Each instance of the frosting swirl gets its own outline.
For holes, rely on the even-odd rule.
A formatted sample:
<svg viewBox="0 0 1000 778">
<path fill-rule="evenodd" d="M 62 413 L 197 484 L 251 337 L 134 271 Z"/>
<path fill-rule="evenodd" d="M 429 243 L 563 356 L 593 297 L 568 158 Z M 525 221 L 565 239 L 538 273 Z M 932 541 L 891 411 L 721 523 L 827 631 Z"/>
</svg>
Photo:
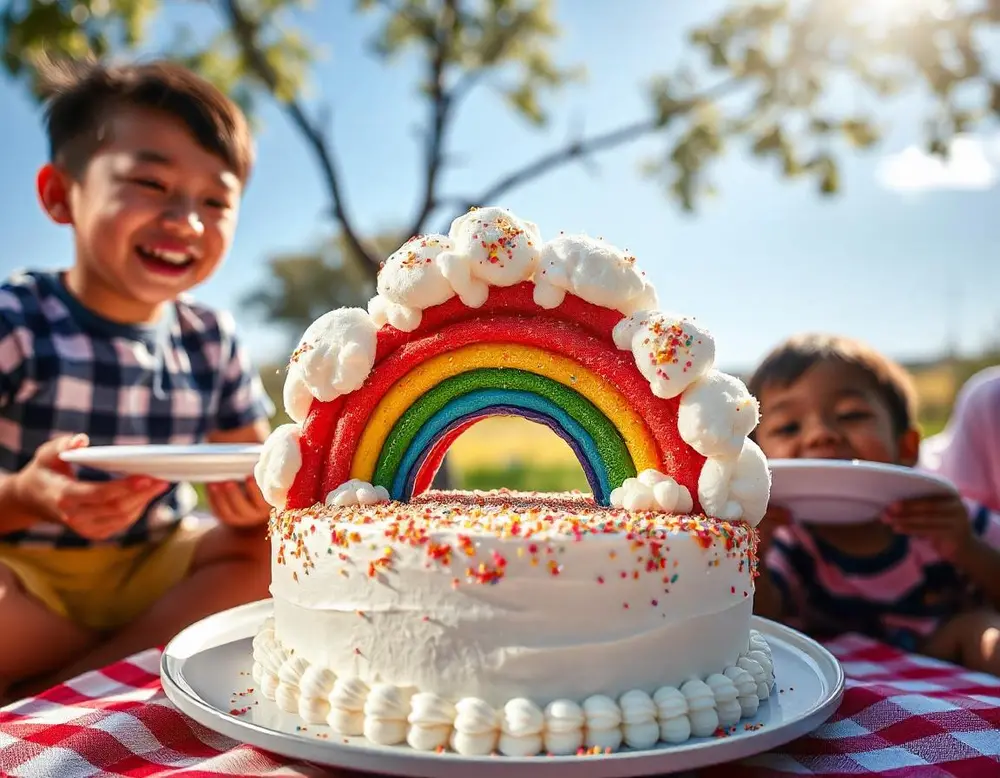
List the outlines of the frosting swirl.
<svg viewBox="0 0 1000 778">
<path fill-rule="evenodd" d="M 712 674 L 705 681 L 714 694 L 718 719 L 720 727 L 729 727 L 735 725 L 741 717 L 741 705 L 738 699 L 738 692 L 732 680 L 723 674 Z"/>
<path fill-rule="evenodd" d="M 394 745 L 405 741 L 408 733 L 408 718 L 410 711 L 410 700 L 412 693 L 393 684 L 382 683 L 372 686 L 366 699 L 363 710 L 365 716 L 363 734 L 371 742 L 382 745 Z"/>
<path fill-rule="evenodd" d="M 741 707 L 741 717 L 747 717 L 755 715 L 758 709 L 760 700 L 758 693 L 758 685 L 746 670 L 737 666 L 730 666 L 723 672 L 726 677 L 730 678 L 737 690 L 739 703 Z"/>
<path fill-rule="evenodd" d="M 673 687 L 662 687 L 653 694 L 653 700 L 657 707 L 657 712 L 660 728 L 660 739 L 669 743 L 682 743 L 691 737 L 691 725 L 688 716 L 688 705 L 686 697 L 677 689 Z"/>
<path fill-rule="evenodd" d="M 350 678 L 338 677 L 327 699 L 330 705 L 327 722 L 331 730 L 339 734 L 355 736 L 363 734 L 364 728 L 364 708 L 369 689 L 365 683 L 359 679 L 354 677 Z"/>
<path fill-rule="evenodd" d="M 301 657 L 290 656 L 282 664 L 277 674 L 278 683 L 275 693 L 275 701 L 280 708 L 287 712 L 298 712 L 300 691 L 299 685 L 302 675 L 309 665 L 307 661 Z"/>
<path fill-rule="evenodd" d="M 614 700 L 604 695 L 593 695 L 585 700 L 582 706 L 586 721 L 585 743 L 588 747 L 615 750 L 620 747 L 623 738 L 621 728 L 622 719 L 620 709 Z"/>
<path fill-rule="evenodd" d="M 465 698 L 456 702 L 457 715 L 455 719 L 451 744 L 453 749 L 460 754 L 474 756 L 484 756 L 493 752 L 497 745 L 499 730 L 496 711 L 483 700 L 476 698 Z"/>
<path fill-rule="evenodd" d="M 719 720 L 715 705 L 715 697 L 711 688 L 704 682 L 698 679 L 691 679 L 683 684 L 680 690 L 688 704 L 691 735 L 698 737 L 707 737 L 713 734 L 719 726 Z"/>
<path fill-rule="evenodd" d="M 501 754 L 512 756 L 528 756 L 536 754 L 542 749 L 544 725 L 545 721 L 543 712 L 530 700 L 523 698 L 516 698 L 507 702 L 500 715 L 500 735 L 498 747 Z"/>
<path fill-rule="evenodd" d="M 659 740 L 660 728 L 657 719 L 657 707 L 650 695 L 640 690 L 631 690 L 620 696 L 619 705 L 621 710 L 623 738 L 626 745 L 638 749 L 649 749 Z"/>
<path fill-rule="evenodd" d="M 336 679 L 331 670 L 318 665 L 309 665 L 302 673 L 298 683 L 299 691 L 299 704 L 298 708 L 299 716 L 308 723 L 315 724 L 321 724 L 326 722 L 330 709 L 328 697 Z"/>
<path fill-rule="evenodd" d="M 576 753 L 582 746 L 584 741 L 583 730 L 585 723 L 585 718 L 583 710 L 577 703 L 567 700 L 556 700 L 547 705 L 544 712 L 545 719 L 544 744 L 546 751 L 554 755 L 568 755 Z"/>
<path fill-rule="evenodd" d="M 407 737 L 407 743 L 416 750 L 431 751 L 448 746 L 452 730 L 452 726 L 457 714 L 455 706 L 446 700 L 433 693 L 418 693 L 413 696 L 408 720 L 410 727 Z"/>
</svg>

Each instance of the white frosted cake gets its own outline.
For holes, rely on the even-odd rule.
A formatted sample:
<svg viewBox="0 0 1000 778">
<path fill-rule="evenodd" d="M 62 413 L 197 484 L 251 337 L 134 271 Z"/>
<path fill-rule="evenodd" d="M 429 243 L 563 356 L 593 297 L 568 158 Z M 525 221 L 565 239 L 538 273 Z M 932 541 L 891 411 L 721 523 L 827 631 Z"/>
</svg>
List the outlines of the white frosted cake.
<svg viewBox="0 0 1000 778">
<path fill-rule="evenodd" d="M 463 754 L 534 755 L 637 748 L 707 736 L 754 715 L 773 687 L 772 657 L 763 637 L 751 631 L 757 524 L 766 509 L 770 480 L 765 458 L 748 436 L 758 422 L 757 404 L 740 380 L 715 370 L 713 338 L 690 318 L 659 311 L 655 292 L 629 255 L 598 239 L 560 234 L 546 243 L 535 225 L 499 208 L 483 208 L 457 218 L 448 234 L 413 237 L 385 262 L 369 309 L 339 309 L 310 325 L 290 361 L 284 403 L 293 423 L 277 428 L 266 444 L 255 475 L 271 505 L 273 614 L 254 640 L 254 674 L 260 693 L 309 724 L 326 724 L 334 733 L 425 750 L 453 749 Z M 482 418 L 518 415 L 552 428 L 576 453 L 593 493 L 439 492 L 429 487 L 450 443 Z"/>
</svg>

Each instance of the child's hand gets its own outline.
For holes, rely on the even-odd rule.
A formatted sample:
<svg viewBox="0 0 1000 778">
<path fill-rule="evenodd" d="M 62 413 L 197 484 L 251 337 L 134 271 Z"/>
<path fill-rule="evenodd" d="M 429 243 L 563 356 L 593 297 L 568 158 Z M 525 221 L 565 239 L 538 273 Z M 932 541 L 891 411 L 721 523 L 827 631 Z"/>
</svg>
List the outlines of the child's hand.
<svg viewBox="0 0 1000 778">
<path fill-rule="evenodd" d="M 246 528 L 262 524 L 268 519 L 271 507 L 264 499 L 254 478 L 250 477 L 243 482 L 231 481 L 207 484 L 208 499 L 213 513 L 222 523 L 234 528 Z"/>
<path fill-rule="evenodd" d="M 20 507 L 44 520 L 61 523 L 88 540 L 104 540 L 126 529 L 139 519 L 151 501 L 169 487 L 169 483 L 146 477 L 137 476 L 111 481 L 81 481 L 75 478 L 70 465 L 58 457 L 64 451 L 85 447 L 89 442 L 85 434 L 52 439 L 39 447 L 31 461 L 13 477 L 15 499 Z"/>
<path fill-rule="evenodd" d="M 969 550 L 975 538 L 967 509 L 959 496 L 946 495 L 926 497 L 900 501 L 889 506 L 884 513 L 884 520 L 896 531 L 902 534 L 923 538 L 931 542 L 941 556 L 953 562 Z"/>
<path fill-rule="evenodd" d="M 764 517 L 757 527 L 759 538 L 757 557 L 762 558 L 769 547 L 775 530 L 792 522 L 792 516 L 789 510 L 777 505 L 769 505 Z"/>
</svg>

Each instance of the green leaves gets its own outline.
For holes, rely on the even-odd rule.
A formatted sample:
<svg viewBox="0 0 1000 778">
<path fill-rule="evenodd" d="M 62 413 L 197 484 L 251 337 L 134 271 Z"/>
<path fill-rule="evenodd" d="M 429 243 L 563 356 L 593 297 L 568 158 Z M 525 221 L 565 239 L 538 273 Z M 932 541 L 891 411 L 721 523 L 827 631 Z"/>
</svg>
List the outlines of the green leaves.
<svg viewBox="0 0 1000 778">
<path fill-rule="evenodd" d="M 0 32 L 3 42 L 3 64 L 8 73 L 16 77 L 24 77 L 36 95 L 39 87 L 33 65 L 41 55 L 81 58 L 91 55 L 103 56 L 111 51 L 135 46 L 143 37 L 147 24 L 159 5 L 158 0 L 28 0 L 18 3 L 8 2 L 0 18 Z"/>
<path fill-rule="evenodd" d="M 29 0 L 25 3 L 8 2 L 1 19 L 4 48 L 4 66 L 12 76 L 25 78 L 37 94 L 37 85 L 32 64 L 42 52 L 54 57 L 79 58 L 123 52 L 133 53 L 147 45 L 146 36 L 152 21 L 162 8 L 159 0 Z M 171 44 L 165 48 L 167 55 L 193 68 L 235 98 L 252 115 L 255 95 L 264 89 L 280 100 L 288 101 L 300 93 L 314 58 L 313 47 L 298 31 L 284 23 L 284 17 L 290 9 L 303 4 L 295 0 L 241 0 L 240 6 L 259 30 L 259 52 L 275 74 L 274 87 L 263 84 L 237 43 L 232 29 L 224 26 L 214 35 L 206 37 L 183 25 L 176 27 Z"/>
<path fill-rule="evenodd" d="M 890 97 L 915 95 L 926 105 L 925 146 L 943 155 L 955 134 L 974 131 L 983 119 L 1000 115 L 1000 82 L 987 54 L 988 32 L 1000 22 L 1000 0 L 946 0 L 878 5 L 870 0 L 731 0 L 713 20 L 687 33 L 699 66 L 651 74 L 646 113 L 592 136 L 569 132 L 570 140 L 505 173 L 482 191 L 492 201 L 562 165 L 653 135 L 662 147 L 641 165 L 684 210 L 694 210 L 711 191 L 711 170 L 732 147 L 761 160 L 783 178 L 806 180 L 824 196 L 842 191 L 838 162 L 843 155 L 876 148 L 888 127 Z M 556 61 L 553 48 L 560 34 L 551 0 L 355 0 L 354 9 L 375 19 L 372 53 L 386 62 L 405 62 L 428 109 L 420 146 L 424 178 L 413 218 L 399 222 L 418 231 L 445 209 L 441 205 L 474 198 L 442 196 L 441 187 L 449 155 L 450 128 L 467 92 L 481 85 L 492 89 L 513 114 L 536 126 L 547 122 L 550 96 L 585 74 L 582 68 Z M 168 51 L 233 95 L 250 114 L 260 97 L 277 99 L 311 152 L 330 197 L 330 211 L 354 259 L 368 257 L 363 283 L 370 283 L 375 253 L 352 226 L 334 153 L 321 119 L 314 120 L 301 98 L 317 53 L 312 41 L 292 24 L 292 12 L 306 4 L 300 0 L 201 0 L 218 13 L 219 27 L 213 31 L 180 29 Z M 43 52 L 79 58 L 87 53 L 148 52 L 147 31 L 167 0 L 9 0 L 0 15 L 5 70 L 33 85 L 32 59 Z M 316 265 L 288 262 L 274 268 L 275 277 L 297 293 L 348 281 L 323 276 Z M 272 309 L 273 316 L 285 318 L 291 300 Z"/>
<path fill-rule="evenodd" d="M 868 120 L 861 118 L 846 118 L 840 124 L 841 131 L 851 146 L 855 148 L 864 149 L 870 148 L 880 140 L 880 134 L 876 127 Z"/>
<path fill-rule="evenodd" d="M 698 83 L 679 88 L 675 77 L 659 75 L 650 94 L 652 119 L 664 136 L 664 154 L 643 167 L 648 174 L 662 178 L 667 191 L 687 210 L 695 207 L 710 165 L 736 140 L 755 157 L 775 161 L 778 173 L 785 178 L 810 177 L 824 196 L 842 191 L 837 156 L 876 147 L 887 124 L 886 99 L 906 92 L 922 98 L 933 121 L 928 123 L 927 144 L 931 152 L 943 153 L 954 134 L 973 131 L 984 118 L 1000 115 L 1000 82 L 986 80 L 986 74 L 997 71 L 986 62 L 986 29 L 1000 22 L 999 0 L 914 2 L 877 10 L 871 0 L 803 0 L 799 2 L 734 2 L 710 23 L 689 32 L 689 40 L 702 59 Z M 708 134 L 699 116 L 706 101 L 718 110 L 715 134 Z"/>
<path fill-rule="evenodd" d="M 475 3 L 456 0 L 405 0 L 392 4 L 363 0 L 355 5 L 362 11 L 381 14 L 381 25 L 373 40 L 373 51 L 389 61 L 411 51 L 417 51 L 425 61 L 435 64 L 435 71 L 445 89 L 459 85 L 465 87 L 489 77 L 509 107 L 532 124 L 543 124 L 547 118 L 544 103 L 545 95 L 583 76 L 582 68 L 560 67 L 551 58 L 550 47 L 559 34 L 549 0 L 484 0 Z M 424 81 L 420 86 L 425 94 L 434 96 L 435 86 Z"/>
</svg>

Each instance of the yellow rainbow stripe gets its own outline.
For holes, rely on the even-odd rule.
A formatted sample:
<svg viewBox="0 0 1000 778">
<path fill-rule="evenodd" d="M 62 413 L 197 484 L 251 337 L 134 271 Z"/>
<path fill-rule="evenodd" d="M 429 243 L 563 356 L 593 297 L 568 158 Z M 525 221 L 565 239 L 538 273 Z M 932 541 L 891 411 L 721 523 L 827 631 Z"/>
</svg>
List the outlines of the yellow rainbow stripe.
<svg viewBox="0 0 1000 778">
<path fill-rule="evenodd" d="M 383 397 L 373 411 L 363 432 L 352 461 L 350 477 L 371 482 L 385 441 L 396 422 L 419 398 L 442 381 L 468 371 L 480 368 L 514 368 L 544 376 L 576 391 L 596 406 L 620 432 L 634 463 L 637 472 L 659 467 L 656 442 L 640 416 L 634 411 L 625 395 L 603 378 L 575 361 L 532 346 L 509 344 L 473 344 L 425 361 L 397 381 Z"/>
</svg>

